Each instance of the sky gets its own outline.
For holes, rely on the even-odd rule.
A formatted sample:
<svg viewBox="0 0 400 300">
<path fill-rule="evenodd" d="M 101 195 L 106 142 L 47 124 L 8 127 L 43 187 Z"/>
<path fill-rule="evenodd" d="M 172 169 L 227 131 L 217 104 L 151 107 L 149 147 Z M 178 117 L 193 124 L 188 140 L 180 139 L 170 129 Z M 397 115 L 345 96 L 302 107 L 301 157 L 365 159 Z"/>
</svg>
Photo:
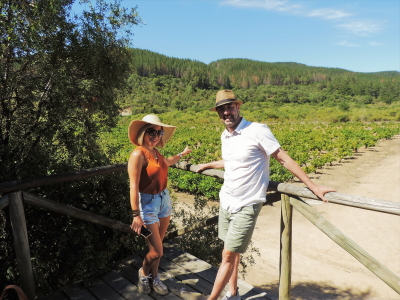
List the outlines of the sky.
<svg viewBox="0 0 400 300">
<path fill-rule="evenodd" d="M 134 35 L 132 41 L 133 47 L 152 51 L 171 57 L 195 60 L 208 64 L 219 59 L 232 58 L 242 58 L 267 62 L 295 62 L 310 66 L 338 68 L 359 72 L 400 71 L 400 0 L 215 0 L 123 0 L 122 5 L 129 8 L 137 6 L 137 11 L 144 24 L 133 27 Z"/>
</svg>

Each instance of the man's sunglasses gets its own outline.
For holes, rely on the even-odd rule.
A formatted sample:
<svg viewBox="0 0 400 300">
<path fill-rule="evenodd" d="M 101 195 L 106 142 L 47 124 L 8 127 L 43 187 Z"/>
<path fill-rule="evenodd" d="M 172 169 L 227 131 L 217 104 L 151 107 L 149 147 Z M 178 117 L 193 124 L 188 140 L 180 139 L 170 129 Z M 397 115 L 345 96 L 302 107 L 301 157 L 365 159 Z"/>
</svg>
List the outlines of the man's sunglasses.
<svg viewBox="0 0 400 300">
<path fill-rule="evenodd" d="M 151 137 L 155 137 L 157 134 L 160 138 L 161 137 L 164 135 L 165 131 L 163 130 L 156 130 L 153 128 L 148 128 L 145 132 L 151 136 Z"/>
</svg>

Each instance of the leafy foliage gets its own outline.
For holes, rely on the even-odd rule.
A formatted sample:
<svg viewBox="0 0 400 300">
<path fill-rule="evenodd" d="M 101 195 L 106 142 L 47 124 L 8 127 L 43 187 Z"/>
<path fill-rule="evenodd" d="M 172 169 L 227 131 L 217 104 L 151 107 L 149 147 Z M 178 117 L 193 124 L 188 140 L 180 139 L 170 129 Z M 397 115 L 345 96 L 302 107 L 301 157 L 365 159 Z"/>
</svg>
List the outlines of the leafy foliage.
<svg viewBox="0 0 400 300">
<path fill-rule="evenodd" d="M 50 0 L 20 1 L 0 0 L 0 7 L 0 121 L 0 182 L 37 177 L 109 164 L 107 158 L 99 152 L 98 133 L 115 124 L 119 108 L 115 101 L 117 92 L 129 72 L 130 57 L 128 50 L 129 27 L 140 22 L 135 10 L 128 12 L 117 1 L 113 4 L 99 0 L 95 6 L 88 5 L 88 10 L 76 17 L 71 14 L 72 0 Z M 84 273 L 88 275 L 141 245 L 133 239 L 123 238 L 119 233 L 38 209 L 26 206 L 25 210 L 28 226 L 35 278 L 39 295 L 66 283 L 76 280 Z M 126 174 L 104 177 L 52 187 L 38 188 L 31 192 L 67 204 L 97 213 L 126 221 L 129 205 Z M 0 286 L 10 283 L 18 283 L 15 254 L 12 241 L 9 214 L 1 211 L 0 260 Z"/>
<path fill-rule="evenodd" d="M 120 107 L 129 107 L 133 113 L 161 113 L 171 111 L 202 111 L 212 103 L 217 89 L 224 88 L 232 88 L 246 105 L 257 106 L 261 109 L 274 105 L 291 104 L 303 104 L 346 107 L 352 103 L 356 105 L 364 105 L 381 102 L 388 104 L 399 102 L 400 98 L 400 72 L 357 73 L 335 68 L 312 67 L 295 63 L 271 63 L 242 59 L 224 59 L 213 62 L 208 65 L 194 60 L 173 58 L 146 50 L 131 49 L 133 65 L 132 72 L 125 89 L 120 92 Z"/>
<path fill-rule="evenodd" d="M 309 112 L 309 116 L 305 113 L 304 119 L 314 118 L 314 122 L 302 122 L 288 118 L 287 120 L 265 118 L 261 111 L 255 112 L 241 110 L 243 115 L 247 120 L 267 123 L 285 151 L 291 155 L 307 173 L 312 173 L 326 165 L 352 155 L 362 147 L 373 147 L 379 139 L 388 139 L 395 135 L 400 133 L 400 124 L 396 122 L 371 122 L 367 123 L 355 122 L 318 122 L 315 118 L 314 110 Z M 192 165 L 221 159 L 220 140 L 221 133 L 224 129 L 215 112 L 206 111 L 198 113 L 184 114 L 178 112 L 159 115 L 162 121 L 168 124 L 173 124 L 178 127 L 174 136 L 168 143 L 165 148 L 161 150 L 164 156 L 176 155 L 188 144 L 193 151 L 189 156 L 185 157 Z M 172 188 L 212 199 L 218 199 L 219 191 L 223 180 L 177 169 L 170 168 L 169 175 L 169 181 Z M 105 147 L 105 152 L 112 150 L 109 157 L 114 163 L 121 163 L 126 161 L 134 147 L 127 139 L 127 127 L 131 119 L 142 119 L 142 114 L 128 117 L 122 117 L 118 126 L 109 133 L 105 133 L 103 140 Z M 281 182 L 293 180 L 293 175 L 275 160 L 271 159 L 271 180 Z"/>
</svg>

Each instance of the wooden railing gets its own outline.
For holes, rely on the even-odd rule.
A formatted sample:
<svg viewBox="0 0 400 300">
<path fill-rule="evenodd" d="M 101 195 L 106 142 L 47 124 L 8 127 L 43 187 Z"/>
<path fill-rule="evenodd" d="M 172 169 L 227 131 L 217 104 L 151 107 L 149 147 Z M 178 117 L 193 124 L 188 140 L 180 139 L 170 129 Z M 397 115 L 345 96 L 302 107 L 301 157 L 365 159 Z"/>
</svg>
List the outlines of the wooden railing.
<svg viewBox="0 0 400 300">
<path fill-rule="evenodd" d="M 127 164 L 119 164 L 80 171 L 47 176 L 36 179 L 27 179 L 4 183 L 0 183 L 0 192 L 3 196 L 0 200 L 0 210 L 9 205 L 10 217 L 21 284 L 29 299 L 33 300 L 35 296 L 35 289 L 24 210 L 23 205 L 25 203 L 63 214 L 89 222 L 115 229 L 133 235 L 130 225 L 81 210 L 58 202 L 33 195 L 22 191 L 28 189 L 40 186 L 84 179 L 89 177 L 108 174 L 114 172 L 126 170 Z M 290 184 L 270 181 L 268 192 L 276 192 L 267 194 L 267 204 L 281 200 L 281 241 L 279 291 L 279 300 L 289 300 L 291 291 L 292 231 L 292 209 L 295 208 L 336 243 L 358 260 L 400 295 L 400 278 L 374 258 L 353 241 L 347 237 L 309 205 L 300 198 L 318 199 L 311 191 L 306 188 Z M 326 195 L 327 199 L 332 203 L 397 215 L 400 215 L 400 203 L 350 195 L 333 192 Z M 178 229 L 166 235 L 165 241 L 197 229 L 218 223 L 218 215 L 214 217 L 190 226 Z M 171 166 L 176 168 L 196 173 L 198 166 L 181 162 Z M 218 170 L 205 170 L 200 174 L 219 178 L 223 178 L 225 172 Z"/>
</svg>

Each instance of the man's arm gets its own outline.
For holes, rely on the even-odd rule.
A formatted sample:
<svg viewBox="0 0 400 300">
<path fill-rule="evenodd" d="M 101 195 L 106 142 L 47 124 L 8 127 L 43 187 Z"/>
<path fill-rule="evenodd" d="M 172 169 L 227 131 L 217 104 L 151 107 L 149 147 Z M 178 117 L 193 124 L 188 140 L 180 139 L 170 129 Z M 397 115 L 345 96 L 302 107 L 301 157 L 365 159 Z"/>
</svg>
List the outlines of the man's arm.
<svg viewBox="0 0 400 300">
<path fill-rule="evenodd" d="M 202 164 L 198 164 L 199 167 L 197 171 L 195 172 L 200 172 L 206 169 L 223 169 L 224 167 L 224 160 L 218 160 L 220 161 L 216 161 L 208 163 Z"/>
<path fill-rule="evenodd" d="M 335 192 L 335 189 L 327 187 L 314 184 L 304 171 L 301 168 L 286 152 L 280 148 L 270 155 L 275 158 L 282 165 L 305 184 L 314 194 L 325 202 L 329 201 L 323 196 L 329 192 Z"/>
</svg>

